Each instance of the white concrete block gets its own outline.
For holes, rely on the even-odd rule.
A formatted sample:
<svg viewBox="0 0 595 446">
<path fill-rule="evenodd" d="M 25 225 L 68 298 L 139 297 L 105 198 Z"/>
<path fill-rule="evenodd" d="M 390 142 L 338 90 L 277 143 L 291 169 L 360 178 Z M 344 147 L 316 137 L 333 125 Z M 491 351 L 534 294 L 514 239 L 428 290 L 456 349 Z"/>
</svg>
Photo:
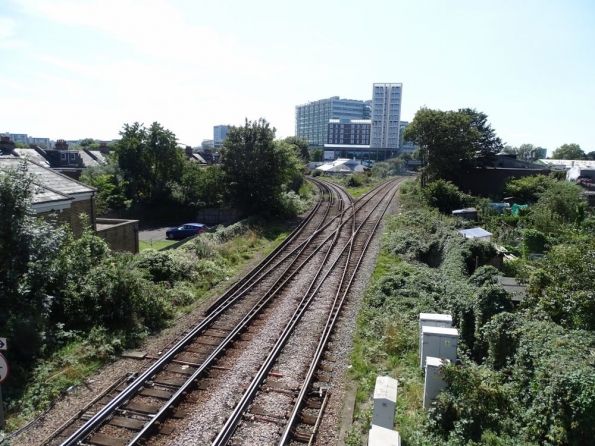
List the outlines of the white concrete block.
<svg viewBox="0 0 595 446">
<path fill-rule="evenodd" d="M 394 424 L 394 417 L 396 405 L 398 381 L 394 379 L 386 376 L 378 376 L 376 382 L 374 393 L 374 402 L 372 424 L 383 427 L 388 429 L 392 429 Z"/>
<path fill-rule="evenodd" d="M 442 378 L 440 370 L 443 364 L 448 364 L 448 360 L 443 361 L 439 358 L 428 356 L 426 359 L 424 385 L 424 393 L 423 406 L 426 410 L 430 407 L 432 403 L 437 397 L 440 391 L 446 386 L 446 382 Z"/>
<path fill-rule="evenodd" d="M 368 446 L 401 446 L 401 441 L 399 433 L 396 431 L 378 426 L 373 425 L 369 432 L 368 441 Z"/>
</svg>

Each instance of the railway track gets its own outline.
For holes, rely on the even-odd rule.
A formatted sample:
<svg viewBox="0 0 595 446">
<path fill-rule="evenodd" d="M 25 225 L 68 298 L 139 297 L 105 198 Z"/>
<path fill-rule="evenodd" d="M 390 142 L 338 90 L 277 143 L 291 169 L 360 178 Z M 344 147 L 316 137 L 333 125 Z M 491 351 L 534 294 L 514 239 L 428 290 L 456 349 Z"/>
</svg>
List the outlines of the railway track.
<svg viewBox="0 0 595 446">
<path fill-rule="evenodd" d="M 323 355 L 360 264 L 377 227 L 396 192 L 398 183 L 384 185 L 388 190 L 387 194 L 380 189 L 367 206 L 352 215 L 352 234 L 341 247 L 341 251 L 325 275 L 324 287 L 320 286 L 309 295 L 304 296 L 304 305 L 300 306 L 272 351 L 222 429 L 212 444 L 216 446 L 230 444 L 275 444 L 284 445 L 294 441 L 312 444 L 327 399 L 333 372 L 332 357 Z M 316 311 L 306 314 L 309 307 L 315 307 Z M 275 366 L 275 373 L 268 373 Z M 288 373 L 291 379 L 283 379 Z"/>
<path fill-rule="evenodd" d="M 256 376 L 273 377 L 280 374 L 261 364 L 275 361 L 280 353 L 271 361 L 269 351 L 283 338 L 283 346 L 291 336 L 290 324 L 296 326 L 313 305 L 322 289 L 328 288 L 332 271 L 343 270 L 346 277 L 353 276 L 354 263 L 344 253 L 348 245 L 350 253 L 365 230 L 376 194 L 369 194 L 355 203 L 340 187 L 317 181 L 321 198 L 310 215 L 291 236 L 250 273 L 240 280 L 209 308 L 203 320 L 145 370 L 118 383 L 42 444 L 61 445 L 91 444 L 109 446 L 140 444 L 151 438 L 154 443 L 170 444 L 168 438 L 181 418 L 188 418 L 198 405 L 203 413 L 204 434 L 195 444 L 208 443 L 224 423 L 221 418 L 229 420 L 240 395 L 243 400 Z M 228 392 L 227 400 L 211 397 L 232 380 L 234 385 Z M 247 367 L 245 355 L 253 362 Z M 255 376 L 250 368 L 259 370 Z M 367 229 L 371 235 L 374 229 Z"/>
</svg>

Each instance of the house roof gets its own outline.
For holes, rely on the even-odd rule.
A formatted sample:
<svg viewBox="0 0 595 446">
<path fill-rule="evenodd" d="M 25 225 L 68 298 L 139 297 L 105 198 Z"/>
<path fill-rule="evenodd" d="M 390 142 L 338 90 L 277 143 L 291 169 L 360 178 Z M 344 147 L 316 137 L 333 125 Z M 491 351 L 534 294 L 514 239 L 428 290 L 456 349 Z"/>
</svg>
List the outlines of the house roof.
<svg viewBox="0 0 595 446">
<path fill-rule="evenodd" d="M 80 150 L 79 153 L 85 167 L 96 166 L 105 163 L 105 159 L 102 154 L 98 151 L 92 151 Z"/>
<path fill-rule="evenodd" d="M 569 160 L 547 159 L 541 159 L 540 162 L 548 166 L 552 166 L 552 167 L 556 166 L 560 168 L 569 169 L 572 167 L 577 166 L 584 170 L 595 169 L 595 160 Z"/>
<path fill-rule="evenodd" d="M 479 227 L 475 227 L 477 228 L 473 228 L 459 231 L 459 235 L 460 234 L 467 238 L 480 238 L 490 236 L 493 234 Z"/>
<path fill-rule="evenodd" d="M 526 294 L 527 286 L 518 284 L 515 278 L 510 277 L 498 276 L 498 282 L 505 290 L 513 295 L 513 301 L 521 301 Z"/>
<path fill-rule="evenodd" d="M 79 198 L 84 198 L 95 192 L 95 189 L 60 173 L 46 166 L 35 162 L 30 159 L 16 158 L 0 157 L 0 170 L 11 168 L 18 168 L 19 163 L 26 162 L 28 172 L 32 174 L 34 178 L 34 185 L 36 186 L 32 202 L 36 203 L 71 200 Z"/>
<path fill-rule="evenodd" d="M 28 148 L 16 148 L 12 150 L 20 157 L 27 158 L 42 165 L 50 166 L 50 162 L 34 149 Z"/>
<path fill-rule="evenodd" d="M 322 165 L 315 169 L 327 172 L 341 172 L 350 173 L 354 171 L 358 171 L 359 162 L 355 160 L 349 159 L 342 159 L 340 158 L 336 160 Z"/>
</svg>

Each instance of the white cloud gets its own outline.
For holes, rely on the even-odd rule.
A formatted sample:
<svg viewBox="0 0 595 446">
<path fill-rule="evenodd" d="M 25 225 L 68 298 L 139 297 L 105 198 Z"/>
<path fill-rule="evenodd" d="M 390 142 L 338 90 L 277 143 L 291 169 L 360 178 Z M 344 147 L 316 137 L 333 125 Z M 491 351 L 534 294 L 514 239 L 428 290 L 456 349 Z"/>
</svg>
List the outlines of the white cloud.
<svg viewBox="0 0 595 446">
<path fill-rule="evenodd" d="M 286 71 L 290 68 L 282 64 L 270 64 L 252 56 L 230 35 L 219 33 L 211 27 L 191 25 L 175 7 L 164 0 L 122 0 L 24 0 L 23 4 L 28 11 L 55 22 L 97 30 L 122 43 L 129 45 L 137 52 L 165 62 L 176 63 L 181 67 L 202 72 L 240 72 L 247 76 L 263 79 Z"/>
<path fill-rule="evenodd" d="M 0 41 L 7 39 L 14 35 L 16 27 L 15 22 L 13 19 L 6 17 L 0 16 Z"/>
</svg>

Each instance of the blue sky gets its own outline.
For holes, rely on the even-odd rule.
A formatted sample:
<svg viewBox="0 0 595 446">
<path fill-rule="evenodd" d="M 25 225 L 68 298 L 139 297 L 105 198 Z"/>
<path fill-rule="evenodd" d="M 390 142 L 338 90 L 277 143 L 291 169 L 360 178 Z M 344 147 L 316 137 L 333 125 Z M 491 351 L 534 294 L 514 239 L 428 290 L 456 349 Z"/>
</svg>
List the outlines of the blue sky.
<svg viewBox="0 0 595 446">
<path fill-rule="evenodd" d="M 267 118 L 281 137 L 294 134 L 295 105 L 332 96 L 364 100 L 371 97 L 373 82 L 403 82 L 402 120 L 411 120 L 421 106 L 445 110 L 469 107 L 485 112 L 498 135 L 509 145 L 532 143 L 552 150 L 564 143 L 578 143 L 587 152 L 595 150 L 595 3 L 591 0 L 497 0 L 387 0 L 383 1 L 321 0 L 193 0 L 2 0 L 0 4 L 0 132 L 27 133 L 31 136 L 72 139 L 91 137 L 102 139 L 116 138 L 124 123 L 157 121 L 174 132 L 182 143 L 195 146 L 212 137 L 212 126 L 220 124 L 241 125 L 245 119 Z"/>
</svg>

